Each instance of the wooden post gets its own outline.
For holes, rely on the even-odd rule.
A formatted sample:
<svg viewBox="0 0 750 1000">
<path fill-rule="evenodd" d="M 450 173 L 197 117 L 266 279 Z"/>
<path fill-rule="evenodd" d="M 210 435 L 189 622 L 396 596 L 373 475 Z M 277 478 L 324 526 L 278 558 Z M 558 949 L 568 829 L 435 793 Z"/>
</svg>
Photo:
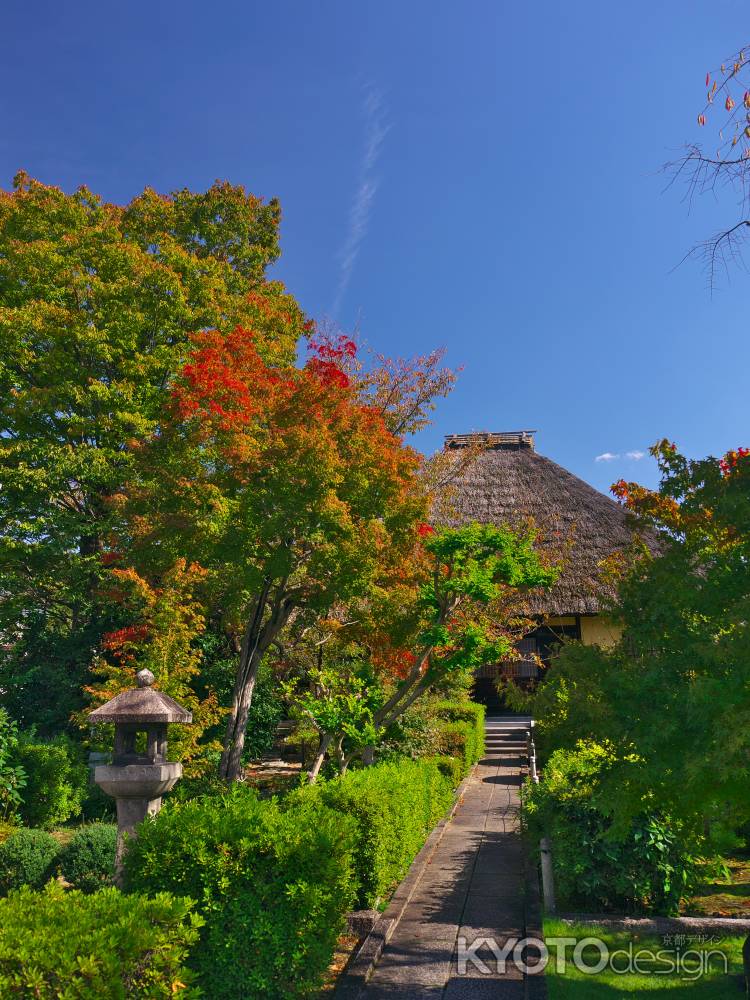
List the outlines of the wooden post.
<svg viewBox="0 0 750 1000">
<path fill-rule="evenodd" d="M 540 840 L 541 864 L 542 887 L 545 912 L 550 915 L 554 915 L 556 911 L 556 904 L 555 895 L 551 845 L 549 839 L 545 837 Z"/>
</svg>

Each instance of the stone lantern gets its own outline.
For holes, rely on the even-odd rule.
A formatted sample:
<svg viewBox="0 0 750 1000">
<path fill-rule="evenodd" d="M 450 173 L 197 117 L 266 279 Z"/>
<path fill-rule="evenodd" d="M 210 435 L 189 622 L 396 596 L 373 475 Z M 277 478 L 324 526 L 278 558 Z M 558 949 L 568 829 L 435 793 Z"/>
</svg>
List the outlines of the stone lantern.
<svg viewBox="0 0 750 1000">
<path fill-rule="evenodd" d="M 167 761 L 167 728 L 169 723 L 192 723 L 192 715 L 166 694 L 153 689 L 154 675 L 148 670 L 141 670 L 136 676 L 138 687 L 123 692 L 89 714 L 89 722 L 93 725 L 112 722 L 115 728 L 114 751 L 111 764 L 96 766 L 93 779 L 105 793 L 116 800 L 118 831 L 115 876 L 117 882 L 121 882 L 124 835 L 134 836 L 137 825 L 150 815 L 154 815 L 160 810 L 162 796 L 174 786 L 182 774 L 182 764 Z"/>
</svg>

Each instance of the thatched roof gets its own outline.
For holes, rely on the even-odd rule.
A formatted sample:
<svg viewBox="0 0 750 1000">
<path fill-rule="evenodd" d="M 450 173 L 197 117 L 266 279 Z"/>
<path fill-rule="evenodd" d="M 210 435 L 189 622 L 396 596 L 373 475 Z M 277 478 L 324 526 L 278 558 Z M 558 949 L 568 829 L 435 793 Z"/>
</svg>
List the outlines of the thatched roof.
<svg viewBox="0 0 750 1000">
<path fill-rule="evenodd" d="M 539 530 L 539 546 L 564 561 L 564 569 L 556 585 L 547 593 L 531 599 L 530 610 L 534 614 L 555 615 L 588 614 L 599 612 L 607 589 L 601 578 L 601 561 L 627 545 L 633 539 L 629 516 L 621 506 L 554 462 L 535 451 L 532 431 L 476 435 L 455 435 L 446 437 L 445 448 L 450 456 L 455 452 L 456 472 L 449 484 L 451 523 L 478 522 L 516 525 L 531 517 Z M 480 451 L 467 457 L 466 447 L 482 447 Z"/>
</svg>

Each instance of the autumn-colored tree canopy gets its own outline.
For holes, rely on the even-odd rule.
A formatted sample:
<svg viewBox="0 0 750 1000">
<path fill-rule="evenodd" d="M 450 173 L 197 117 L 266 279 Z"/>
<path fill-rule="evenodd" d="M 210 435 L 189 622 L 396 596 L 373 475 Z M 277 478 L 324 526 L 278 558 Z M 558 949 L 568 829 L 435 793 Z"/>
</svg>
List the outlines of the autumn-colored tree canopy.
<svg viewBox="0 0 750 1000">
<path fill-rule="evenodd" d="M 356 656 L 316 665 L 300 685 L 283 688 L 322 732 L 318 767 L 329 747 L 342 768 L 441 678 L 511 653 L 516 623 L 503 601 L 509 593 L 550 583 L 555 573 L 537 561 L 531 534 L 486 526 L 434 530 L 426 523 L 436 504 L 439 477 L 403 439 L 428 424 L 435 401 L 449 393 L 455 379 L 440 350 L 412 359 L 383 357 L 330 326 L 309 322 L 294 299 L 264 272 L 278 255 L 279 207 L 219 181 L 203 194 L 181 190 L 164 197 L 148 189 L 126 206 L 107 204 L 85 187 L 69 195 L 19 173 L 12 191 L 0 194 L 0 330 L 5 350 L 0 361 L 0 693 L 16 719 L 51 733 L 85 720 L 85 711 L 128 686 L 137 667 L 150 666 L 159 686 L 191 709 L 197 723 L 174 743 L 193 774 L 202 771 L 225 724 L 220 774 L 231 781 L 240 778 L 246 730 L 260 665 L 325 622 L 346 622 Z"/>
<path fill-rule="evenodd" d="M 132 551 L 154 573 L 165 573 L 173 561 L 184 557 L 207 570 L 206 598 L 222 609 L 225 625 L 234 635 L 239 656 L 221 771 L 224 777 L 237 778 L 258 664 L 295 612 L 305 609 L 323 613 L 337 602 L 367 593 L 381 563 L 412 542 L 414 522 L 424 514 L 426 500 L 417 478 L 418 457 L 387 427 L 381 411 L 361 396 L 357 382 L 345 370 L 357 347 L 347 338 L 312 340 L 304 367 L 273 365 L 263 357 L 253 331 L 238 326 L 226 335 L 216 330 L 194 335 L 192 352 L 172 390 L 172 397 L 157 435 L 140 457 L 141 484 L 122 499 L 125 535 L 117 551 Z"/>
<path fill-rule="evenodd" d="M 171 382 L 186 360 L 192 331 L 213 327 L 230 331 L 238 322 L 254 328 L 257 350 L 275 364 L 292 363 L 301 320 L 298 306 L 279 284 L 266 282 L 263 271 L 278 255 L 279 204 L 266 204 L 240 187 L 218 182 L 203 194 L 182 190 L 165 197 L 147 189 L 127 206 L 108 204 L 84 186 L 70 195 L 18 173 L 13 190 L 0 193 L 0 507 L 0 683 L 13 715 L 54 731 L 80 703 L 80 685 L 103 630 L 117 624 L 118 613 L 100 600 L 101 556 L 109 530 L 108 496 L 119 491 L 131 476 L 135 444 L 153 436 L 171 393 Z"/>
</svg>

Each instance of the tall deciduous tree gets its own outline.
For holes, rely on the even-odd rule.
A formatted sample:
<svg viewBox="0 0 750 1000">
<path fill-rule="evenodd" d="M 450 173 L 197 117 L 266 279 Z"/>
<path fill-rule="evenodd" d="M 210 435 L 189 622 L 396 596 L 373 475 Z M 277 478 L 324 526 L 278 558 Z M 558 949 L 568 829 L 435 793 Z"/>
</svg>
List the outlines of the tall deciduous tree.
<svg viewBox="0 0 750 1000">
<path fill-rule="evenodd" d="M 240 775 L 247 720 L 259 663 L 294 613 L 306 608 L 323 613 L 338 601 L 368 592 L 381 560 L 411 545 L 414 521 L 424 514 L 425 499 L 416 479 L 417 456 L 386 427 L 381 411 L 361 399 L 357 385 L 344 369 L 356 346 L 348 339 L 313 341 L 304 368 L 279 367 L 265 359 L 252 333 L 239 327 L 229 334 L 212 331 L 196 335 L 192 355 L 173 391 L 173 403 L 152 446 L 144 455 L 142 488 L 127 506 L 132 545 L 144 558 L 168 563 L 180 555 L 195 561 L 209 571 L 213 602 L 224 609 L 226 622 L 237 638 L 238 665 L 221 766 L 222 776 L 232 781 Z"/>
<path fill-rule="evenodd" d="M 264 204 L 241 188 L 218 182 L 203 194 L 183 190 L 166 197 L 148 189 L 125 207 L 107 203 L 84 187 L 70 195 L 19 173 L 12 191 L 0 192 L 0 606 L 0 690 L 16 717 L 51 730 L 64 723 L 77 702 L 83 672 L 102 631 L 117 621 L 97 596 L 101 575 L 101 553 L 109 531 L 108 495 L 118 491 L 130 477 L 135 444 L 150 437 L 159 423 L 172 379 L 187 357 L 189 332 L 208 327 L 231 330 L 238 322 L 254 326 L 258 352 L 275 363 L 292 362 L 299 328 L 299 309 L 279 285 L 265 282 L 264 268 L 278 256 L 279 204 Z"/>
</svg>

